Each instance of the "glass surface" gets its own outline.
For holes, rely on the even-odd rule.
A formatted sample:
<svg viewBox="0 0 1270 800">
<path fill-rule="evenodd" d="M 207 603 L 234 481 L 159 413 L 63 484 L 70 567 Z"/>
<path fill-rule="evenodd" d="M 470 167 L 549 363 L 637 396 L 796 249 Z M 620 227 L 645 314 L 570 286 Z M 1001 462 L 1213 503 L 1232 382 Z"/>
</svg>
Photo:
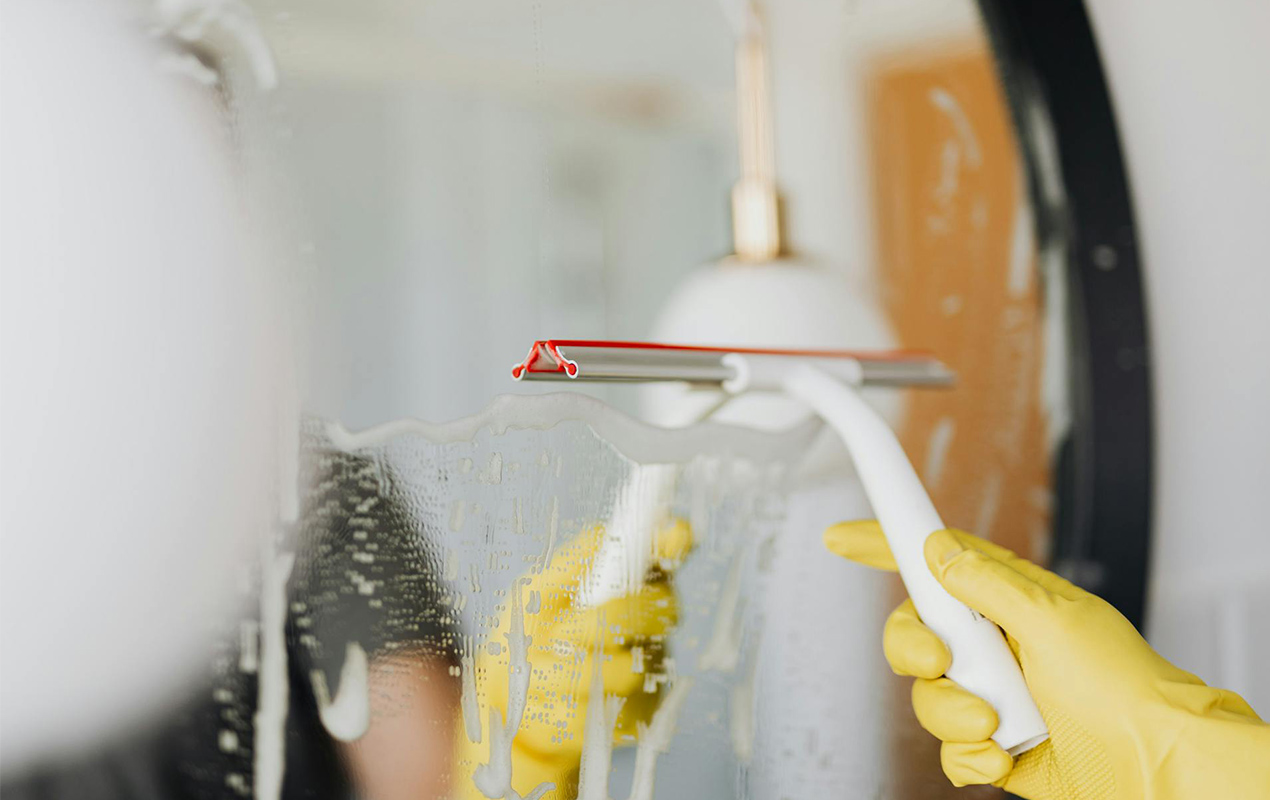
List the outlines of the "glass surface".
<svg viewBox="0 0 1270 800">
<path fill-rule="evenodd" d="M 558 798 L 952 797 L 934 741 L 913 719 L 907 681 L 891 675 L 879 647 L 885 616 L 905 596 L 897 580 L 829 555 L 820 539 L 827 524 L 872 514 L 850 460 L 814 420 L 768 432 L 708 423 L 670 430 L 688 416 L 629 387 L 570 386 L 575 396 L 542 396 L 559 388 L 511 384 L 509 368 L 539 338 L 645 339 L 683 279 L 730 253 L 729 195 L 737 176 L 734 1 L 705 0 L 199 0 L 154 4 L 154 68 L 195 98 L 230 194 L 252 220 L 229 260 L 246 274 L 242 296 L 294 349 L 259 359 L 269 384 L 294 388 L 307 419 L 275 471 L 281 522 L 268 521 L 258 557 L 232 578 L 240 601 L 208 673 L 172 714 L 155 702 L 158 721 L 83 773 L 163 774 L 170 797 L 529 797 L 553 780 Z M 1043 563 L 1050 550 L 1052 448 L 1066 434 L 1063 283 L 1036 247 L 1015 137 L 973 0 L 774 0 L 761 6 L 768 28 L 776 170 L 791 261 L 860 304 L 834 317 L 879 319 L 878 341 L 932 351 L 959 375 L 955 389 L 875 393 L 947 523 L 993 539 Z M 764 296 L 739 314 L 747 330 L 785 314 L 796 328 L 803 310 Z M 720 415 L 735 425 L 754 409 L 788 409 L 781 399 L 747 397 Z"/>
<path fill-rule="evenodd" d="M 676 284 L 730 251 L 727 198 L 737 174 L 731 5 L 702 2 L 461 1 L 251 4 L 278 66 L 279 81 L 240 122 L 250 153 L 274 172 L 269 196 L 284 198 L 278 250 L 301 291 L 304 408 L 355 430 L 392 423 L 367 440 L 340 428 L 311 427 L 309 447 L 335 447 L 304 468 L 306 498 L 296 530 L 275 547 L 298 552 L 287 599 L 293 704 L 311 692 L 314 753 L 286 750 L 287 782 L 347 775 L 364 796 L 505 795 L 496 779 L 476 787 L 476 768 L 490 762 L 490 692 L 508 692 L 517 601 L 529 637 L 544 622 L 532 613 L 553 558 L 619 529 L 623 493 L 653 465 L 676 463 L 668 514 L 690 522 L 696 547 L 668 581 L 680 618 L 663 643 L 644 642 L 646 719 L 620 718 L 608 779 L 609 797 L 646 796 L 634 776 L 652 762 L 622 732 L 663 710 L 675 688 L 693 681 L 656 768 L 656 797 L 936 797 L 955 794 L 939 770 L 938 745 L 912 718 L 908 682 L 891 676 L 879 651 L 882 622 L 904 593 L 896 580 L 836 560 L 819 543 L 824 525 L 871 512 L 843 451 L 799 434 L 743 448 L 741 432 L 704 436 L 613 426 L 612 416 L 563 406 L 547 414 L 554 428 L 523 423 L 534 400 L 499 400 L 478 426 L 421 426 L 392 420 L 465 418 L 503 392 L 536 393 L 506 376 L 535 338 L 645 339 Z M 1049 552 L 1051 446 L 1063 435 L 1063 300 L 1032 239 L 1024 176 L 982 26 L 970 0 L 767 4 L 777 172 L 791 255 L 843 281 L 884 320 L 885 338 L 896 346 L 930 349 L 959 373 L 953 391 L 893 393 L 881 401 L 947 522 L 991 537 L 1043 562 Z M 520 743 L 534 726 L 564 725 L 548 750 L 570 751 L 595 706 L 582 702 L 591 678 L 585 656 L 564 675 L 532 672 Z M 391 506 L 384 542 L 319 524 L 324 468 L 357 485 L 336 507 Z M 365 652 L 371 731 L 344 743 L 331 728 L 357 730 L 357 706 L 342 693 L 362 668 L 353 641 Z M 570 385 L 634 415 L 648 412 L 635 389 Z M 701 665 L 713 642 L 733 648 L 719 670 Z M 261 781 L 260 749 L 233 773 Z M 559 678 L 570 689 L 548 697 L 535 693 Z M 293 705 L 290 726 L 307 713 Z"/>
<path fill-rule="evenodd" d="M 814 481 L 795 467 L 822 433 L 815 423 L 768 435 L 709 423 L 678 431 L 649 428 L 583 397 L 556 395 L 539 398 L 505 398 L 483 414 L 443 426 L 405 420 L 354 434 L 338 424 L 307 424 L 302 517 L 278 550 L 296 557 L 286 589 L 290 700 L 284 761 L 289 791 L 329 779 L 336 764 L 361 796 L 513 796 L 477 777 L 493 756 L 471 742 L 506 724 L 501 711 L 516 704 L 515 665 L 527 660 L 524 713 L 509 745 L 512 788 L 527 796 L 544 775 L 573 797 L 579 758 L 609 767 L 608 797 L 787 797 L 841 790 L 845 783 L 861 796 L 925 796 L 946 784 L 936 762 L 910 764 L 905 745 L 924 734 L 887 699 L 895 684 L 877 648 L 890 581 L 823 553 L 814 517 L 859 497 L 849 473 Z M 643 537 L 645 566 L 621 572 L 608 600 L 585 600 L 605 547 L 620 530 Z M 593 689 L 595 653 L 599 652 L 605 693 L 625 699 L 612 742 L 591 751 L 587 721 L 605 713 Z M 654 543 L 678 521 L 691 530 L 691 549 L 669 556 Z M 218 693 L 241 681 L 241 651 L 222 671 Z M 257 760 L 268 721 L 239 729 L 245 755 L 254 730 Z M 529 640 L 518 644 L 516 618 Z"/>
<path fill-rule="evenodd" d="M 325 730 L 337 739 L 356 733 L 350 760 L 374 762 L 378 771 L 358 776 L 371 794 L 412 780 L 412 765 L 435 755 L 436 737 L 395 738 L 396 758 L 384 763 L 371 750 L 389 740 L 381 731 L 399 731 L 404 713 L 422 715 L 403 730 L 435 728 L 459 740 L 449 777 L 453 796 L 474 796 L 473 774 L 489 758 L 463 741 L 492 736 L 488 708 L 516 702 L 502 672 L 526 659 L 530 667 L 520 737 L 545 737 L 562 751 L 581 745 L 579 723 L 603 711 L 586 696 L 596 649 L 630 676 L 604 677 L 605 689 L 625 684 L 626 718 L 619 716 L 609 784 L 612 796 L 629 796 L 636 775 L 659 796 L 729 796 L 746 785 L 756 739 L 755 679 L 765 610 L 763 589 L 784 520 L 784 466 L 801 434 L 756 439 L 745 456 L 727 429 L 671 434 L 700 444 L 663 447 L 665 455 L 694 453 L 685 463 L 637 464 L 570 412 L 568 399 L 539 407 L 541 429 L 478 427 L 470 439 L 445 440 L 438 426 L 404 425 L 395 430 L 352 435 L 337 427 L 331 445 L 322 426 L 312 425 L 305 511 L 294 542 L 298 561 L 289 587 L 291 652 L 319 686 L 314 698 Z M 579 594 L 596 565 L 603 541 L 633 513 L 635 534 L 647 538 L 679 519 L 691 529 L 691 550 L 670 560 L 655 558 L 607 602 L 584 602 Z M 635 734 L 640 723 L 664 732 L 664 753 L 639 754 Z M 512 784 L 526 795 L 532 787 L 518 784 L 514 768 L 528 764 L 523 742 L 512 742 Z M 732 455 L 715 453 L 706 439 L 727 441 Z M 413 698 L 428 693 L 449 701 L 422 706 Z M 519 646 L 514 631 L 518 614 L 529 642 Z M 649 600 L 645 580 L 662 591 Z M 618 420 L 615 412 L 599 410 L 601 420 Z M 658 718 L 673 696 L 675 711 Z"/>
</svg>

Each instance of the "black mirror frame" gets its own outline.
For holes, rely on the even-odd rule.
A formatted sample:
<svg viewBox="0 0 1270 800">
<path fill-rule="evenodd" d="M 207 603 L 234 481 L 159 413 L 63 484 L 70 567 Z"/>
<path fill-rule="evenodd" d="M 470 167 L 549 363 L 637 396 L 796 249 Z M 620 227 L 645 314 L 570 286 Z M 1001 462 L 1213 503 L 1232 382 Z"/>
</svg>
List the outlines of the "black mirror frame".
<svg viewBox="0 0 1270 800">
<path fill-rule="evenodd" d="M 1043 269 L 1061 269 L 1066 296 L 1070 389 L 1071 427 L 1056 453 L 1054 529 L 1052 563 L 1057 571 L 1112 603 L 1140 630 L 1144 625 L 1151 535 L 1153 454 L 1150 361 L 1141 255 L 1137 242 L 1128 178 L 1110 96 L 1087 12 L 1081 0 L 978 0 L 1014 123 L 1028 179 Z"/>
</svg>

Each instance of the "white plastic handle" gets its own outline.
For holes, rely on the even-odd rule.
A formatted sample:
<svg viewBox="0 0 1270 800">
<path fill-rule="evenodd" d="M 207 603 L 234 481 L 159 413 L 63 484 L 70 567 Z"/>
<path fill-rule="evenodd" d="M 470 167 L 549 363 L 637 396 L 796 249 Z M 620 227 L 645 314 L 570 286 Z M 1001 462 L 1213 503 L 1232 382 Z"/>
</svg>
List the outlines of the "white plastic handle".
<svg viewBox="0 0 1270 800">
<path fill-rule="evenodd" d="M 840 435 L 852 457 L 899 569 L 900 576 L 922 619 L 948 645 L 953 659 L 946 676 L 991 704 L 1000 720 L 992 739 L 1013 756 L 1025 752 L 1049 738 L 1046 725 L 1029 691 L 1019 666 L 997 626 L 950 595 L 929 571 L 923 554 L 924 543 L 929 534 L 945 526 L 893 432 L 883 419 L 850 387 L 813 366 L 795 363 L 785 372 L 781 382 L 785 391 L 809 404 Z"/>
</svg>

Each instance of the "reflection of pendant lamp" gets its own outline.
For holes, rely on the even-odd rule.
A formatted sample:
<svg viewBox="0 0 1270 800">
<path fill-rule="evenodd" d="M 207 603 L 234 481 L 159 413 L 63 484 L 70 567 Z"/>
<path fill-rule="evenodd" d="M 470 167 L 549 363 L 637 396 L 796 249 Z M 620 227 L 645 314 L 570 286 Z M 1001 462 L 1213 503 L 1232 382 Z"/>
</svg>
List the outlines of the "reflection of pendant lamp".
<svg viewBox="0 0 1270 800">
<path fill-rule="evenodd" d="M 651 340 L 686 344 L 839 349 L 891 349 L 895 343 L 889 327 L 876 304 L 854 292 L 844 277 L 823 265 L 813 264 L 788 252 L 782 240 L 781 203 L 775 178 L 773 132 L 764 26 L 755 8 L 748 5 L 737 27 L 736 68 L 738 140 L 741 174 L 732 192 L 734 255 L 695 271 L 674 291 L 652 331 Z M 677 426 L 698 418 L 721 399 L 716 393 L 689 390 L 672 384 L 648 386 L 644 393 L 646 415 L 655 423 Z M 783 428 L 807 416 L 801 403 L 782 396 L 751 395 L 730 400 L 714 417 L 723 421 L 766 428 Z M 893 419 L 901 401 L 894 392 L 870 397 Z"/>
<path fill-rule="evenodd" d="M 876 794 L 885 781 L 888 747 L 885 737 L 861 734 L 860 729 L 876 729 L 887 715 L 886 672 L 876 668 L 874 636 L 889 604 L 886 578 L 860 571 L 847 571 L 825 555 L 818 528 L 837 520 L 870 513 L 859 484 L 842 480 L 851 463 L 837 438 L 830 431 L 811 450 L 787 497 L 785 529 L 769 556 L 770 581 L 755 615 L 767 619 L 761 647 L 749 644 L 738 669 L 750 691 L 735 692 L 729 714 L 736 757 L 750 764 L 748 780 L 756 797 L 814 776 L 815 787 L 854 785 L 863 794 Z M 748 5 L 738 32 L 736 60 L 738 139 L 741 173 L 732 195 L 734 255 L 697 269 L 672 293 L 649 337 L 655 341 L 705 345 L 845 349 L 892 349 L 896 343 L 878 305 L 852 291 L 843 275 L 790 253 L 782 240 L 781 205 L 775 177 L 765 31 L 753 7 Z M 655 424 L 684 425 L 715 409 L 711 419 L 760 428 L 783 429 L 809 416 L 807 407 L 783 394 L 753 393 L 728 399 L 718 393 L 667 383 L 643 387 L 644 414 Z M 817 764 L 811 754 L 799 752 L 780 759 L 750 761 L 750 754 L 776 750 L 782 737 L 815 739 L 825 751 L 837 754 L 831 767 Z M 894 421 L 901 401 L 898 392 L 869 393 L 870 401 Z M 834 634 L 825 637 L 824 620 L 807 610 L 835 608 Z M 815 659 L 807 659 L 808 642 L 815 642 Z M 763 722 L 757 727 L 740 724 L 754 718 Z"/>
<path fill-rule="evenodd" d="M 752 17 L 736 46 L 736 91 L 738 146 L 741 174 L 732 192 L 733 238 L 736 258 L 747 263 L 761 263 L 778 257 L 782 250 L 778 191 L 775 183 L 773 134 L 768 87 L 766 48 L 763 31 L 756 17 Z"/>
</svg>

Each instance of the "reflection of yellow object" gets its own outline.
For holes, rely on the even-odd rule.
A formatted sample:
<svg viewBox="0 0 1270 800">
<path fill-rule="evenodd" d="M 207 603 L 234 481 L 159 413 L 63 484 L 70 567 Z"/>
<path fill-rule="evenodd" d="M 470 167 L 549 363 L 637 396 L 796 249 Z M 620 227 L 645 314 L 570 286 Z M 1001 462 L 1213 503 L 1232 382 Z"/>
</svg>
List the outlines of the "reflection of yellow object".
<svg viewBox="0 0 1270 800">
<path fill-rule="evenodd" d="M 678 622 L 678 608 L 669 575 L 692 545 L 691 530 L 685 522 L 675 521 L 656 537 L 656 562 L 639 592 L 590 608 L 576 606 L 573 600 L 595 557 L 605 531 L 600 527 L 585 531 L 555 553 L 546 569 L 517 583 L 525 607 L 524 630 L 530 638 L 527 654 L 531 672 L 523 717 L 511 743 L 511 788 L 519 795 L 527 795 L 545 781 L 558 787 L 544 797 L 569 798 L 576 796 L 592 672 L 597 648 L 601 654 L 601 672 L 605 694 L 625 698 L 616 722 L 615 743 L 634 743 L 638 724 L 648 724 L 663 694 L 665 637 Z M 464 663 L 464 669 L 474 669 L 478 708 L 465 708 L 465 716 L 476 716 L 483 728 L 478 742 L 471 741 L 472 720 L 461 720 L 458 726 L 458 767 L 454 782 L 458 797 L 483 798 L 472 777 L 479 765 L 490 763 L 490 705 L 505 715 L 509 690 L 509 656 L 515 631 L 511 617 L 514 604 L 509 601 L 484 647 Z"/>
<path fill-rule="evenodd" d="M 1003 627 L 1050 730 L 1050 739 L 1014 761 L 989 738 L 997 723 L 993 708 L 942 676 L 950 662 L 949 652 L 935 634 L 921 623 L 910 600 L 900 605 L 887 620 L 883 635 L 883 650 L 895 673 L 916 677 L 911 698 L 919 723 L 941 740 L 944 773 L 958 786 L 990 783 L 1031 800 L 1214 797 L 1270 797 L 1270 727 L 1235 693 L 1205 686 L 1198 678 L 1172 666 L 1150 648 L 1129 622 L 1105 601 L 997 545 L 959 531 L 939 531 L 928 537 L 924 550 L 929 568 L 950 593 Z M 824 535 L 830 551 L 877 569 L 896 569 L 878 523 L 869 521 L 833 525 Z"/>
</svg>

